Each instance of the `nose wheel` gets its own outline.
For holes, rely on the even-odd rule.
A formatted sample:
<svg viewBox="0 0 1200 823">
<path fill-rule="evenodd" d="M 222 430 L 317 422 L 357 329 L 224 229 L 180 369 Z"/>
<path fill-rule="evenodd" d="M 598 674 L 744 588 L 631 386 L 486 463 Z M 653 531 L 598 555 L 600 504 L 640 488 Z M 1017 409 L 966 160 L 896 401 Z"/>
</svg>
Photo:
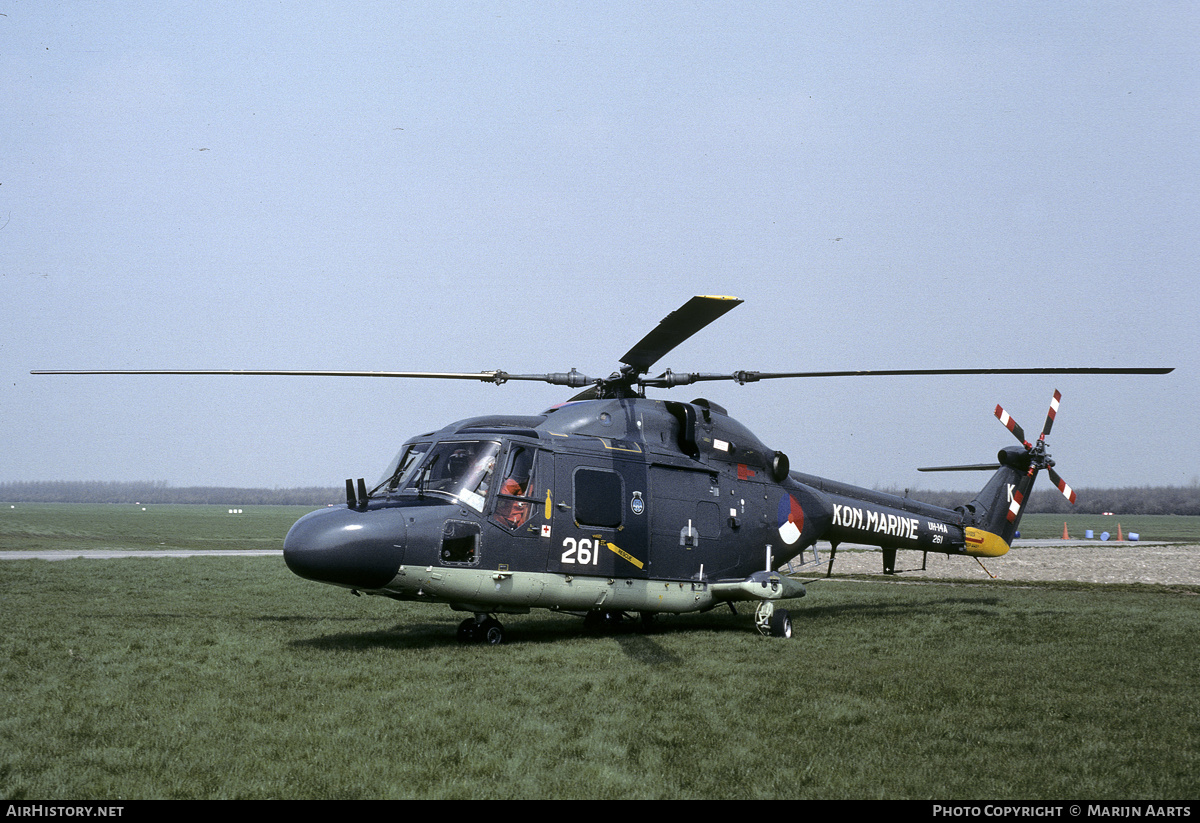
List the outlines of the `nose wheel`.
<svg viewBox="0 0 1200 823">
<path fill-rule="evenodd" d="M 498 645 L 505 640 L 505 630 L 502 624 L 494 618 L 486 614 L 477 614 L 473 617 L 466 619 L 457 628 L 457 638 L 460 643 L 483 643 L 489 645 Z"/>
</svg>

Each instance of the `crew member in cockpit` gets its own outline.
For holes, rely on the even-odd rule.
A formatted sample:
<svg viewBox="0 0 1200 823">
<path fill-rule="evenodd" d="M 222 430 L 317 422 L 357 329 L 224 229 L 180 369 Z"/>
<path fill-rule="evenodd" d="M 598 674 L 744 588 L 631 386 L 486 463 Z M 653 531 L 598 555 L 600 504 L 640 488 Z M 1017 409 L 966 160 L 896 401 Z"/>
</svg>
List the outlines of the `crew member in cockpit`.
<svg viewBox="0 0 1200 823">
<path fill-rule="evenodd" d="M 510 463 L 510 469 L 500 488 L 501 498 L 496 507 L 496 516 L 512 528 L 517 528 L 523 525 L 530 515 L 530 503 L 512 498 L 524 496 L 530 486 L 533 464 L 533 451 L 518 446 L 514 451 Z"/>
</svg>

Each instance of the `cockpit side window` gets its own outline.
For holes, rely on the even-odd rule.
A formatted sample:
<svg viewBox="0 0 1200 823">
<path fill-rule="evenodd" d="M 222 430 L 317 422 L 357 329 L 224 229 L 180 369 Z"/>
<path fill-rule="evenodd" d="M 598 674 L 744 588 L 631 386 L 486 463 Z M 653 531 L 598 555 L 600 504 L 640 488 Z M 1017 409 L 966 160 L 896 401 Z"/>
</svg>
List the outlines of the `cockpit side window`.
<svg viewBox="0 0 1200 823">
<path fill-rule="evenodd" d="M 517 529 L 526 524 L 532 511 L 535 491 L 534 469 L 536 456 L 536 450 L 527 446 L 513 445 L 508 457 L 507 466 L 498 491 L 499 497 L 493 517 L 500 524 L 512 529 Z"/>
</svg>

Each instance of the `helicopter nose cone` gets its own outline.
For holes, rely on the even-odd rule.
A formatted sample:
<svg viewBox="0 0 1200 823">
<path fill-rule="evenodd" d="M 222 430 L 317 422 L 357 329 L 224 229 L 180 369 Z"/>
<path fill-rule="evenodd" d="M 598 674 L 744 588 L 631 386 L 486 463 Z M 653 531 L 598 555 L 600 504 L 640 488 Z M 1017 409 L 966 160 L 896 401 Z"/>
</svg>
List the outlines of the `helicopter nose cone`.
<svg viewBox="0 0 1200 823">
<path fill-rule="evenodd" d="M 403 560 L 405 525 L 402 512 L 392 509 L 361 511 L 345 508 L 317 510 L 299 519 L 289 531 L 284 542 L 284 559 L 290 570 L 304 578 L 353 588 L 372 589 L 380 588 L 392 580 Z"/>
</svg>

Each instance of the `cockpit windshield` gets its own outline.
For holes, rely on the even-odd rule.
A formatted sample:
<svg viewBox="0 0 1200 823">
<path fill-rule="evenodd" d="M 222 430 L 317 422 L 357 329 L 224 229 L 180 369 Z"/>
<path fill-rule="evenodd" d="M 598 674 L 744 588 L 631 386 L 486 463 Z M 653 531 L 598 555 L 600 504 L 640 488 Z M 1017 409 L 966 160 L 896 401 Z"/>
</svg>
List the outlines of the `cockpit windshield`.
<svg viewBox="0 0 1200 823">
<path fill-rule="evenodd" d="M 369 494 L 373 497 L 379 494 L 394 493 L 398 488 L 402 488 L 401 483 L 408 479 L 409 472 L 414 469 L 430 446 L 427 442 L 404 445 L 385 471 L 379 482 Z"/>
<path fill-rule="evenodd" d="M 453 498 L 482 513 L 491 484 L 500 443 L 492 441 L 445 441 L 433 444 L 418 443 L 407 446 L 393 463 L 389 474 L 373 493 L 400 494 L 433 494 Z"/>
</svg>

